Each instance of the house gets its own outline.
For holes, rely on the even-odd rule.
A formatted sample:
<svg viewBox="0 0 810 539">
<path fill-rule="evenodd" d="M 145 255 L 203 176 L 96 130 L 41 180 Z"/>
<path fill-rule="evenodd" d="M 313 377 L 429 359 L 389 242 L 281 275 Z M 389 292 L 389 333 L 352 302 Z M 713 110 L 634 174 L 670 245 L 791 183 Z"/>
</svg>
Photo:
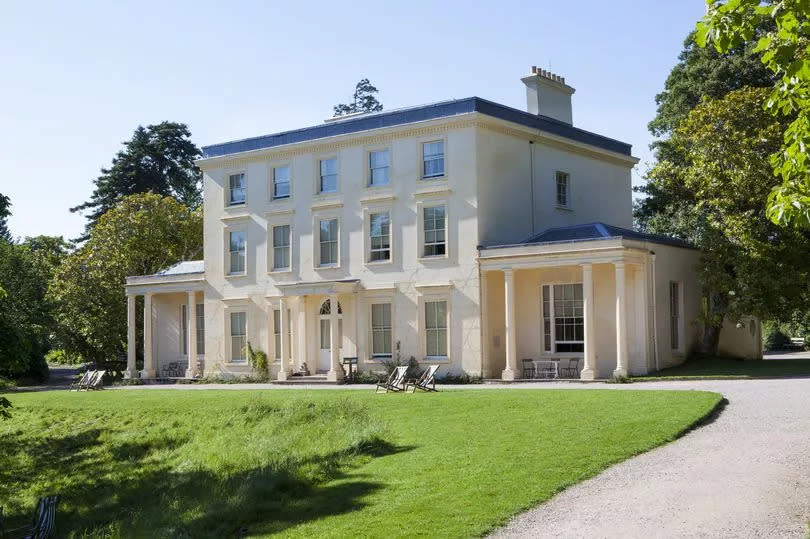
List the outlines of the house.
<svg viewBox="0 0 810 539">
<path fill-rule="evenodd" d="M 678 363 L 695 347 L 699 334 L 700 291 L 694 267 L 699 254 L 682 241 L 632 232 L 631 170 L 637 162 L 629 145 L 573 126 L 571 99 L 574 90 L 559 76 L 533 67 L 526 78 L 526 112 L 474 97 L 391 111 L 330 119 L 318 126 L 204 147 L 199 164 L 204 173 L 204 261 L 183 262 L 154 275 L 129 277 L 126 286 L 130 322 L 127 377 L 160 377 L 168 364 L 183 365 L 185 374 L 249 375 L 245 349 L 248 342 L 275 358 L 270 375 L 283 381 L 304 365 L 334 381 L 343 377 L 342 357 L 357 357 L 360 370 L 380 370 L 385 359 L 413 356 L 425 364 L 441 363 L 443 371 L 507 379 L 520 378 L 522 358 L 579 358 L 582 379 L 645 373 Z M 135 371 L 136 296 L 144 296 L 144 370 Z M 753 321 L 730 344 L 758 354 L 759 325 Z"/>
</svg>

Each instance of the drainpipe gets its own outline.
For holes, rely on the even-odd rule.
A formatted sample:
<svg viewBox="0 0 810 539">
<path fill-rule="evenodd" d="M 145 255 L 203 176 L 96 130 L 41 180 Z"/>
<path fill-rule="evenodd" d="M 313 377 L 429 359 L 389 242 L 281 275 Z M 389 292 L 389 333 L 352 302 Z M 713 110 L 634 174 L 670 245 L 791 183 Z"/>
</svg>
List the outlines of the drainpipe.
<svg viewBox="0 0 810 539">
<path fill-rule="evenodd" d="M 536 234 L 535 221 L 535 187 L 534 168 L 533 147 L 534 141 L 529 141 L 530 169 L 530 200 L 531 206 L 530 210 L 531 222 L 531 235 Z"/>
<path fill-rule="evenodd" d="M 658 341 L 657 320 L 656 293 L 656 285 L 655 262 L 656 256 L 654 251 L 651 251 L 649 256 L 651 268 L 652 292 L 651 296 L 653 316 L 653 334 L 654 354 L 654 358 L 656 371 L 660 370 L 659 361 L 659 350 Z"/>
</svg>

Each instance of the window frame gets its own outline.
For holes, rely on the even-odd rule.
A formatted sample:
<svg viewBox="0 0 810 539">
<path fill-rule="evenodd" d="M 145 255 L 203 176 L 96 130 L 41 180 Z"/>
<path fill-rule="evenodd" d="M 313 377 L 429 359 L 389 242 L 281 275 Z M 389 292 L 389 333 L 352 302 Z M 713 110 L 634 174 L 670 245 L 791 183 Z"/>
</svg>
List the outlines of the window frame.
<svg viewBox="0 0 810 539">
<path fill-rule="evenodd" d="M 188 356 L 188 324 L 189 320 L 187 317 L 187 303 L 180 304 L 180 317 L 179 321 L 180 335 L 180 356 Z M 195 308 L 196 310 L 196 303 Z"/>
<path fill-rule="evenodd" d="M 272 329 L 272 333 L 273 351 L 272 349 L 273 358 L 276 363 L 280 363 L 281 359 L 281 346 L 280 319 L 281 309 L 277 302 L 272 308 L 273 317 L 272 321 L 273 325 Z M 292 333 L 291 329 L 293 318 L 292 311 L 288 306 L 287 311 L 288 322 L 287 325 L 287 349 L 290 357 L 294 357 L 291 350 L 292 340 Z"/>
<path fill-rule="evenodd" d="M 446 137 L 439 137 L 420 140 L 419 152 L 420 160 L 419 179 L 425 181 L 447 178 L 447 141 Z M 440 142 L 442 143 L 442 156 L 443 166 L 441 174 L 425 175 L 425 145 Z"/>
<path fill-rule="evenodd" d="M 557 170 L 556 169 L 554 177 L 555 194 L 554 199 L 556 208 L 561 209 L 572 210 L 571 174 L 565 171 Z M 559 200 L 560 196 L 560 178 L 564 176 L 565 194 L 566 196 L 565 203 L 561 204 Z"/>
<path fill-rule="evenodd" d="M 247 207 L 248 201 L 248 175 L 246 169 L 241 169 L 237 170 L 225 170 L 224 187 L 224 204 L 226 208 L 242 208 Z M 244 187 L 242 188 L 244 192 L 244 197 L 242 202 L 232 203 L 231 198 L 231 177 L 241 175 L 243 176 Z"/>
<path fill-rule="evenodd" d="M 670 333 L 670 349 L 672 353 L 679 354 L 683 353 L 684 335 L 684 318 L 683 314 L 684 310 L 683 301 L 684 296 L 683 283 L 679 281 L 669 281 L 668 286 L 668 314 Z M 673 287 L 676 288 L 677 294 L 673 298 Z M 673 344 L 673 336 L 677 337 L 677 342 Z M 677 313 L 673 314 L 673 307 L 677 308 Z"/>
<path fill-rule="evenodd" d="M 364 234 L 364 263 L 367 265 L 381 265 L 392 264 L 394 260 L 394 242 L 393 207 L 389 205 L 383 206 L 368 206 L 363 208 Z M 381 214 L 388 214 L 388 239 L 389 245 L 388 249 L 389 255 L 387 259 L 375 260 L 371 260 L 371 254 L 376 251 L 372 248 L 371 225 L 371 219 L 373 215 L 378 215 Z M 377 251 L 383 251 L 386 249 L 377 249 Z"/>
<path fill-rule="evenodd" d="M 288 221 L 284 222 L 268 222 L 268 273 L 287 273 L 292 271 L 293 257 L 293 228 L 291 222 Z M 287 227 L 287 242 L 286 246 L 277 247 L 275 244 L 275 230 L 282 227 Z M 276 250 L 285 248 L 287 249 L 287 261 L 286 266 L 276 267 Z"/>
<path fill-rule="evenodd" d="M 227 355 L 228 363 L 242 365 L 247 364 L 247 353 L 244 351 L 249 341 L 249 319 L 247 306 L 237 306 L 239 307 L 226 308 L 226 315 L 225 319 L 227 340 L 229 344 L 227 348 Z M 232 330 L 232 319 L 234 314 L 243 314 L 245 320 L 244 327 L 245 325 L 244 335 L 233 335 Z M 240 348 L 245 355 L 243 359 L 235 359 L 233 356 L 233 341 L 234 337 L 243 337 L 245 344 Z"/>
<path fill-rule="evenodd" d="M 340 160 L 338 154 L 329 154 L 316 157 L 315 176 L 315 194 L 318 196 L 325 196 L 336 195 L 341 192 L 340 172 L 341 166 Z M 336 185 L 334 191 L 322 191 L 322 162 L 330 160 L 334 160 L 336 164 Z"/>
<path fill-rule="evenodd" d="M 246 225 L 229 225 L 224 228 L 224 261 L 223 268 L 226 278 L 243 277 L 247 275 L 248 271 L 248 237 Z M 231 272 L 231 255 L 232 251 L 230 249 L 232 233 L 242 233 L 244 236 L 244 267 L 242 272 Z"/>
<path fill-rule="evenodd" d="M 444 260 L 449 258 L 451 253 L 450 232 L 450 214 L 449 199 L 444 197 L 426 197 L 417 201 L 417 251 L 416 256 L 417 260 L 423 263 L 430 263 L 431 261 Z M 442 255 L 437 255 L 425 256 L 425 242 L 424 213 L 425 209 L 438 207 L 443 206 L 445 210 L 445 253 Z"/>
<path fill-rule="evenodd" d="M 422 362 L 431 363 L 451 363 L 453 359 L 453 340 L 452 333 L 453 329 L 452 302 L 452 285 L 417 285 L 418 297 L 417 305 L 418 311 L 419 345 L 419 356 Z M 446 320 L 445 324 L 446 338 L 446 356 L 427 356 L 426 304 L 433 302 L 446 302 Z"/>
<path fill-rule="evenodd" d="M 270 202 L 282 202 L 290 200 L 293 198 L 293 182 L 292 163 L 288 162 L 269 163 L 268 180 L 268 197 Z M 288 168 L 288 192 L 287 196 L 276 196 L 276 170 L 282 168 Z"/>
<path fill-rule="evenodd" d="M 371 189 L 379 189 L 390 188 L 393 180 L 393 166 L 392 151 L 391 147 L 385 146 L 387 147 L 378 147 L 370 148 L 365 151 L 365 187 Z M 371 155 L 379 152 L 386 152 L 388 156 L 387 175 L 387 182 L 383 184 L 376 184 L 372 183 L 373 175 L 373 169 L 371 165 Z"/>
<path fill-rule="evenodd" d="M 540 303 L 539 307 L 540 311 L 540 333 L 541 344 L 540 348 L 543 356 L 552 357 L 584 357 L 585 326 L 584 317 L 584 286 L 583 282 L 549 281 L 540 283 Z M 556 326 L 554 286 L 575 286 L 578 285 L 582 288 L 582 321 L 582 327 L 583 337 L 582 341 L 558 341 L 563 344 L 577 344 L 581 343 L 583 347 L 583 351 L 561 352 L 557 351 Z M 546 342 L 545 324 L 546 318 L 543 308 L 544 299 L 543 288 L 548 286 L 550 291 L 549 309 L 550 333 L 550 349 L 546 349 L 547 340 Z"/>
<path fill-rule="evenodd" d="M 313 254 L 314 268 L 317 270 L 323 270 L 336 269 L 342 267 L 343 248 L 343 221 L 339 211 L 328 211 L 313 213 L 312 227 L 313 233 Z M 321 261 L 321 237 L 320 222 L 326 220 L 337 220 L 337 259 L 335 264 L 323 264 Z"/>
<path fill-rule="evenodd" d="M 379 298 L 375 298 L 368 303 L 369 329 L 369 339 L 368 354 L 371 361 L 380 361 L 392 358 L 395 347 L 394 332 L 394 305 L 392 299 Z M 374 337 L 375 333 L 374 318 L 374 306 L 388 306 L 389 312 L 389 326 L 378 326 L 378 331 L 388 331 L 390 353 L 376 353 L 374 349 Z"/>
<path fill-rule="evenodd" d="M 195 303 L 196 330 L 197 352 L 198 356 L 205 354 L 205 305 L 203 301 L 199 303 Z"/>
</svg>

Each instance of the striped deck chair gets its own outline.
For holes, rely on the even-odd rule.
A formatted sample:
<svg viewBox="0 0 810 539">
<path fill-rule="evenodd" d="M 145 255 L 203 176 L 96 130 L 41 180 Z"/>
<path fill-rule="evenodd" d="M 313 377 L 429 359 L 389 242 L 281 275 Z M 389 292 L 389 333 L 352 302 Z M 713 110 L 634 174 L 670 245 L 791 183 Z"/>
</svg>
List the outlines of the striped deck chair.
<svg viewBox="0 0 810 539">
<path fill-rule="evenodd" d="M 405 377 L 408 367 L 406 366 L 398 366 L 391 374 L 386 382 L 382 383 L 378 383 L 374 393 L 379 393 L 383 388 L 385 393 L 392 391 L 396 392 L 405 390 Z"/>
<path fill-rule="evenodd" d="M 38 500 L 36 510 L 31 525 L 13 529 L 6 530 L 3 524 L 3 520 L 2 508 L 0 508 L 0 536 L 4 539 L 14 537 L 22 537 L 26 539 L 45 539 L 52 536 L 54 532 L 55 526 L 56 509 L 59 499 L 58 495 L 42 497 Z"/>
<path fill-rule="evenodd" d="M 405 389 L 407 392 L 409 387 L 411 388 L 411 393 L 414 393 L 417 388 L 426 391 L 437 391 L 435 387 L 435 375 L 440 365 L 431 365 L 428 369 L 423 372 L 418 379 L 412 381 L 407 383 Z"/>
<path fill-rule="evenodd" d="M 72 382 L 69 388 L 69 391 L 77 390 L 77 391 L 85 387 L 89 380 L 91 376 L 94 376 L 96 371 L 88 371 L 83 374 L 81 378 L 77 381 Z"/>
<path fill-rule="evenodd" d="M 107 371 L 101 370 L 102 371 L 97 371 L 96 376 L 92 381 L 87 384 L 86 390 L 99 390 L 103 389 L 103 379 Z"/>
</svg>

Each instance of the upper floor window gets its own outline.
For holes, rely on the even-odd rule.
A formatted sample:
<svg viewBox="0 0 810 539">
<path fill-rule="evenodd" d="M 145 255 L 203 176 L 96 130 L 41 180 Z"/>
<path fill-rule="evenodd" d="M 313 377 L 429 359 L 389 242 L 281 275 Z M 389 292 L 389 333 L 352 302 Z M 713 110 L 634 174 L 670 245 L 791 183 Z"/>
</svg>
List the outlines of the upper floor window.
<svg viewBox="0 0 810 539">
<path fill-rule="evenodd" d="M 424 228 L 423 257 L 439 256 L 444 256 L 446 253 L 446 216 L 445 205 L 440 206 L 428 207 L 423 209 Z"/>
<path fill-rule="evenodd" d="M 339 231 L 338 226 L 338 220 L 334 217 L 333 219 L 320 220 L 319 227 L 320 259 L 318 265 L 323 266 L 338 265 L 338 235 Z"/>
<path fill-rule="evenodd" d="M 444 141 L 436 141 L 423 143 L 423 178 L 439 177 L 444 175 Z"/>
<path fill-rule="evenodd" d="M 369 153 L 369 186 L 379 186 L 389 184 L 389 154 L 388 150 L 382 150 L 380 151 L 373 151 Z"/>
<path fill-rule="evenodd" d="M 545 285 L 542 288 L 543 333 L 544 339 L 544 350 L 553 353 L 578 353 L 584 351 L 584 313 L 582 284 L 571 284 Z"/>
<path fill-rule="evenodd" d="M 390 223 L 390 215 L 387 211 L 383 213 L 378 213 L 370 214 L 369 223 L 370 246 L 369 257 L 369 262 L 383 261 L 387 261 L 391 259 Z"/>
<path fill-rule="evenodd" d="M 272 197 L 274 200 L 279 199 L 289 198 L 290 194 L 290 167 L 286 165 L 285 166 L 281 166 L 273 168 L 273 186 Z"/>
<path fill-rule="evenodd" d="M 229 205 L 240 205 L 245 203 L 246 193 L 246 188 L 245 173 L 229 174 L 229 192 L 228 201 Z"/>
<path fill-rule="evenodd" d="M 570 207 L 570 178 L 569 173 L 558 171 L 556 173 L 556 202 L 557 206 L 566 208 Z"/>
<path fill-rule="evenodd" d="M 290 225 L 279 225 L 272 227 L 273 239 L 273 270 L 289 269 L 290 265 Z"/>
<path fill-rule="evenodd" d="M 337 192 L 338 186 L 338 165 L 337 158 L 320 159 L 319 193 L 332 193 Z"/>
<path fill-rule="evenodd" d="M 229 233 L 229 252 L 230 256 L 229 263 L 229 274 L 241 274 L 245 272 L 245 259 L 246 255 L 245 236 L 245 231 L 233 231 Z"/>
<path fill-rule="evenodd" d="M 246 332 L 246 312 L 231 312 L 230 317 L 231 358 L 231 362 L 246 361 L 246 356 L 247 339 Z"/>
</svg>

